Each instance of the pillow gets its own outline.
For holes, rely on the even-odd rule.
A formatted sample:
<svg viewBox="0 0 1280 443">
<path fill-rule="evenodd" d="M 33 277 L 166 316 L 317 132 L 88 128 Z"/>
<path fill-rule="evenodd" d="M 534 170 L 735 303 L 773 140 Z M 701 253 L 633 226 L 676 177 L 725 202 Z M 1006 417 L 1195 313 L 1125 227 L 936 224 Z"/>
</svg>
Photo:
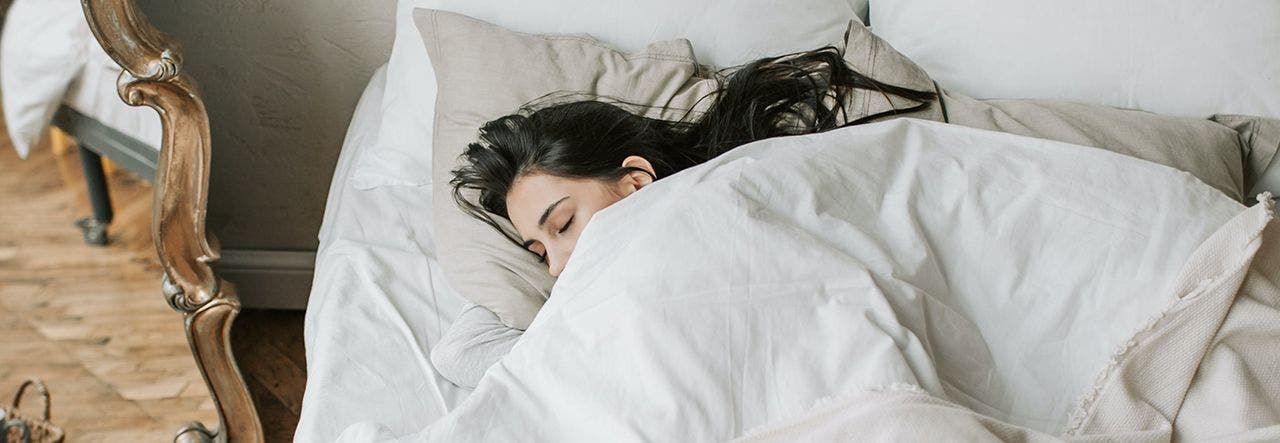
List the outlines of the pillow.
<svg viewBox="0 0 1280 443">
<path fill-rule="evenodd" d="M 870 14 L 878 34 L 926 70 L 944 86 L 979 99 L 1002 98 L 1053 99 L 1137 109 L 1168 115 L 1204 118 L 1220 113 L 1247 114 L 1280 119 L 1280 2 L 1273 0 L 1073 0 L 885 0 L 872 3 Z"/>
<path fill-rule="evenodd" d="M 1046 100 L 977 100 L 946 89 L 942 94 L 948 122 L 965 126 L 1042 138 L 1100 148 L 1157 163 L 1187 172 L 1237 201 L 1245 197 L 1245 153 L 1249 149 L 1241 145 L 1241 134 L 1231 127 L 1211 120 L 1164 116 L 1143 111 L 1119 109 L 1105 106 Z M 1266 155 L 1268 160 L 1271 153 L 1259 148 L 1259 157 Z"/>
<path fill-rule="evenodd" d="M 0 88 L 3 92 L 3 112 L 10 138 L 20 157 L 25 158 L 30 150 L 38 144 L 71 83 L 84 67 L 89 42 L 94 42 L 78 0 L 19 0 L 10 6 L 0 40 Z"/>
<path fill-rule="evenodd" d="M 435 76 L 420 38 L 412 22 L 412 9 L 419 7 L 453 11 L 492 21 L 518 31 L 540 33 L 588 33 L 625 51 L 637 51 L 656 40 L 686 37 L 699 42 L 700 47 L 695 53 L 702 62 L 723 66 L 737 65 L 760 57 L 811 49 L 838 40 L 849 20 L 866 16 L 867 0 L 796 0 L 785 2 L 770 0 L 712 0 L 692 2 L 684 0 L 616 1 L 582 0 L 523 1 L 517 0 L 400 0 L 397 9 L 396 35 L 388 67 L 387 89 L 382 104 L 382 120 L 377 141 L 357 162 L 352 174 L 352 185 L 362 189 L 383 185 L 429 185 L 431 176 L 430 144 L 436 89 Z"/>
<path fill-rule="evenodd" d="M 497 26 L 452 13 L 422 9 L 414 14 L 438 81 L 434 135 L 433 220 L 440 260 L 450 286 L 464 297 L 495 312 L 508 327 L 526 329 L 549 294 L 553 281 L 543 264 L 485 224 L 463 213 L 453 201 L 449 180 L 464 146 L 476 140 L 478 128 L 485 122 L 513 112 L 526 103 L 555 91 L 574 91 L 619 98 L 626 102 L 688 108 L 715 87 L 705 67 L 698 65 L 689 41 L 681 39 L 655 43 L 632 55 L 616 51 L 585 35 L 536 36 L 509 31 Z M 933 83 L 925 73 L 855 23 L 848 29 L 846 62 L 863 73 L 884 82 L 915 89 L 932 90 Z M 917 104 L 897 97 L 890 103 L 883 94 L 861 90 L 849 99 L 850 119 Z M 941 110 L 935 105 L 910 116 L 941 120 Z M 519 72 L 519 80 L 513 82 L 510 75 Z"/>
<path fill-rule="evenodd" d="M 1270 192 L 1274 195 L 1280 195 L 1280 162 L 1275 161 L 1277 152 L 1280 151 L 1280 119 L 1268 119 L 1254 116 L 1234 115 L 1215 115 L 1210 119 L 1236 131 L 1239 135 L 1245 161 L 1244 181 L 1245 197 L 1251 197 L 1263 192 Z"/>
</svg>

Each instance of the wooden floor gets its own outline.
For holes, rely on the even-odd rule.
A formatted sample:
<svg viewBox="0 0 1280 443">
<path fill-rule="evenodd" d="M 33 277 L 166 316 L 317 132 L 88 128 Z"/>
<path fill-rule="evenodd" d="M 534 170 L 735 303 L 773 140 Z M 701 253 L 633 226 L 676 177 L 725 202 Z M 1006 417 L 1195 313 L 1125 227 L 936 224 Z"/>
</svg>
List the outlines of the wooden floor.
<svg viewBox="0 0 1280 443">
<path fill-rule="evenodd" d="M 282 442 L 291 441 L 298 422 L 306 380 L 303 329 L 304 311 L 255 310 L 247 309 L 242 312 L 234 324 L 232 332 L 232 345 L 263 424 L 266 442 Z"/>
<path fill-rule="evenodd" d="M 181 316 L 170 309 L 159 294 L 160 270 L 148 232 L 151 206 L 151 186 L 123 172 L 113 173 L 109 183 L 116 217 L 109 230 L 111 242 L 107 247 L 86 246 L 73 222 L 90 212 L 76 152 L 59 155 L 46 148 L 36 150 L 27 161 L 19 160 L 0 127 L 0 402 L 6 406 L 15 387 L 26 377 L 42 377 L 52 392 L 53 420 L 65 428 L 69 442 L 169 441 L 176 428 L 193 419 L 213 426 L 217 417 L 183 335 Z M 305 377 L 301 312 L 245 311 L 232 332 L 240 363 L 259 407 L 269 441 L 288 441 L 296 425 Z M 33 410 L 40 403 L 29 399 L 22 410 Z"/>
<path fill-rule="evenodd" d="M 26 377 L 42 377 L 52 392 L 54 421 L 65 428 L 69 441 L 166 441 L 182 423 L 193 419 L 211 423 L 217 418 L 205 387 L 191 357 L 182 328 L 181 317 L 168 308 L 157 290 L 160 270 L 149 240 L 150 186 L 119 172 L 110 179 L 116 214 L 109 233 L 112 243 L 104 248 L 86 245 L 73 221 L 90 213 L 76 152 L 56 156 L 47 148 L 35 150 L 29 160 L 20 161 L 5 137 L 0 146 L 0 398 L 7 402 L 11 391 Z"/>
</svg>

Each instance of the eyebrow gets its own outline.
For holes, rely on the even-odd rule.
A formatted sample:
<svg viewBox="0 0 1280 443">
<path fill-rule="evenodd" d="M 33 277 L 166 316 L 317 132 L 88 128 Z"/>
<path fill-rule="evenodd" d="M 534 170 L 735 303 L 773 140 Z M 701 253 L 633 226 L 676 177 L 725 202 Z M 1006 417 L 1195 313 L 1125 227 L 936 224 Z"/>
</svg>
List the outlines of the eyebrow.
<svg viewBox="0 0 1280 443">
<path fill-rule="evenodd" d="M 558 205 L 568 199 L 569 199 L 569 196 L 566 196 L 551 204 L 545 209 L 543 213 L 540 217 L 538 223 L 539 227 L 543 226 L 551 213 Z M 525 240 L 522 244 L 523 248 L 527 248 L 537 240 L 529 239 L 531 240 Z"/>
<path fill-rule="evenodd" d="M 546 208 L 539 219 L 538 224 L 539 227 L 543 226 L 551 213 L 557 206 L 569 198 L 570 197 L 566 196 L 561 199 L 553 203 Z"/>
</svg>

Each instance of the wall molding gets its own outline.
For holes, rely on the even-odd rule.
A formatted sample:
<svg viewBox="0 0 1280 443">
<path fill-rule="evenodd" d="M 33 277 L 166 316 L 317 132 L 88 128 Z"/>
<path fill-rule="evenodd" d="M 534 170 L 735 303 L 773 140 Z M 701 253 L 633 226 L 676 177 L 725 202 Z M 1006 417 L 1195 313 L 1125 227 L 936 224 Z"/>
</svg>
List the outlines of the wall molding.
<svg viewBox="0 0 1280 443">
<path fill-rule="evenodd" d="M 313 276 L 316 251 L 310 250 L 276 250 L 223 248 L 221 252 L 221 258 L 215 267 L 221 277 L 235 285 L 242 305 L 247 308 L 301 310 L 306 308 Z"/>
<path fill-rule="evenodd" d="M 316 255 L 316 251 L 310 250 L 274 250 L 252 249 L 238 249 L 224 248 L 221 252 L 221 258 L 218 264 L 219 269 L 269 270 L 283 272 L 304 272 L 309 273 L 313 272 Z"/>
</svg>

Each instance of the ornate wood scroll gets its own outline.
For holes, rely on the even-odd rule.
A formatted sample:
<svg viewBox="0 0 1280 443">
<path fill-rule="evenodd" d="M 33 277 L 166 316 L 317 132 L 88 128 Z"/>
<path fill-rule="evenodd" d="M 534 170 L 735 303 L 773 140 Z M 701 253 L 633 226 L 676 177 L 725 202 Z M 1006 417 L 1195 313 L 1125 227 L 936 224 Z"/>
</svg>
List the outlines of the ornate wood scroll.
<svg viewBox="0 0 1280 443">
<path fill-rule="evenodd" d="M 196 361 L 210 389 L 221 423 L 212 431 L 199 423 L 191 423 L 178 432 L 174 441 L 263 442 L 262 427 L 251 397 L 234 358 L 229 339 L 231 326 L 241 307 L 232 286 L 216 276 L 212 265 L 220 258 L 216 238 L 206 232 L 205 221 L 210 159 L 210 132 L 207 114 L 194 80 L 182 69 L 181 46 L 171 38 L 155 29 L 140 12 L 132 0 L 82 0 L 83 9 L 94 35 L 111 58 L 125 69 L 117 84 L 122 100 L 133 106 L 148 106 L 156 110 L 162 120 L 163 136 L 155 186 L 152 234 L 164 271 L 163 292 L 170 305 L 184 315 L 187 337 Z"/>
</svg>

